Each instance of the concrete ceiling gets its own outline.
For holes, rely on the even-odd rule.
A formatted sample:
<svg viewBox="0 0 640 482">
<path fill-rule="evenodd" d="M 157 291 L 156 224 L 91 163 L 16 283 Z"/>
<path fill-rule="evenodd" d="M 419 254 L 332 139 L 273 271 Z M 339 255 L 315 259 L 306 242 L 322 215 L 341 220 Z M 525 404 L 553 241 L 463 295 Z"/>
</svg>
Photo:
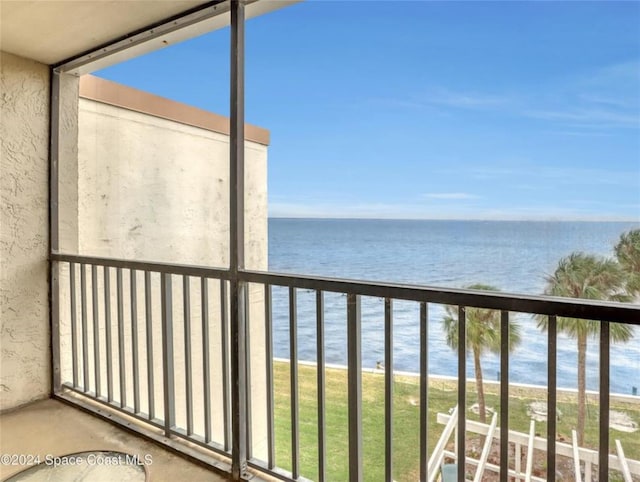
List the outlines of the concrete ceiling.
<svg viewBox="0 0 640 482">
<path fill-rule="evenodd" d="M 47 64 L 56 64 L 86 52 L 189 10 L 213 2 L 185 0 L 4 0 L 0 0 L 0 50 Z M 228 1 L 212 7 L 221 13 L 210 19 L 141 44 L 96 63 L 92 67 L 101 68 L 127 59 L 225 26 L 229 24 Z M 247 0 L 246 17 L 250 18 L 295 3 L 300 0 Z M 79 75 L 91 71 L 86 69 L 74 71 Z"/>
<path fill-rule="evenodd" d="M 207 2 L 190 0 L 182 1 L 165 0 L 153 1 L 127 0 L 58 1 L 54 0 L 0 0 L 0 50 L 48 64 L 54 64 L 117 38 Z"/>
</svg>

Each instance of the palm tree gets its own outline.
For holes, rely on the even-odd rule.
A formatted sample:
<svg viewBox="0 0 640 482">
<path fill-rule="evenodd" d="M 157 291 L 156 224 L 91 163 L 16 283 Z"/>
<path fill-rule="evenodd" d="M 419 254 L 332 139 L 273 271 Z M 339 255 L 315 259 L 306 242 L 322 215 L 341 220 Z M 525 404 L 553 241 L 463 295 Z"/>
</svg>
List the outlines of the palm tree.
<svg viewBox="0 0 640 482">
<path fill-rule="evenodd" d="M 483 376 L 481 364 L 481 356 L 487 352 L 500 353 L 501 342 L 500 337 L 500 312 L 495 310 L 479 308 L 466 308 L 466 346 L 473 356 L 478 399 L 480 421 L 486 424 L 486 406 L 483 385 Z M 455 350 L 458 350 L 458 338 L 459 328 L 457 307 L 447 305 L 445 309 L 447 314 L 443 319 L 443 328 L 448 346 Z M 517 323 L 509 321 L 509 350 L 510 352 L 520 343 L 520 328 Z M 500 291 L 492 286 L 481 284 L 473 284 L 466 288 L 471 289 L 489 291 Z"/>
<path fill-rule="evenodd" d="M 545 291 L 547 295 L 598 300 L 625 301 L 630 297 L 624 293 L 625 281 L 625 276 L 619 265 L 613 260 L 582 253 L 573 253 L 567 257 L 561 259 L 553 275 L 547 277 L 547 283 Z M 578 356 L 578 404 L 577 427 L 578 442 L 581 446 L 584 442 L 586 398 L 586 356 L 588 339 L 599 334 L 601 322 L 597 321 L 562 317 L 557 317 L 557 330 L 577 340 Z M 631 326 L 617 323 L 610 323 L 610 339 L 612 343 L 626 342 L 634 336 Z M 538 328 L 544 331 L 548 331 L 548 316 L 538 315 Z"/>
<path fill-rule="evenodd" d="M 640 229 L 636 229 L 622 234 L 619 241 L 615 247 L 615 252 L 618 262 L 627 275 L 627 292 L 631 297 L 636 298 L 640 297 Z"/>
</svg>

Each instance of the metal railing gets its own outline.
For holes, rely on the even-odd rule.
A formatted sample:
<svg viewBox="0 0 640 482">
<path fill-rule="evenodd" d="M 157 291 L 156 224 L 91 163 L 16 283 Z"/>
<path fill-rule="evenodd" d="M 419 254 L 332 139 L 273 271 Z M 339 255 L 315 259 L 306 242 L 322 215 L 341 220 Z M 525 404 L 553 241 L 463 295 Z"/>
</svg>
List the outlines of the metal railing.
<svg viewBox="0 0 640 482">
<path fill-rule="evenodd" d="M 66 295 L 67 300 L 60 299 L 60 311 L 57 315 L 60 353 L 70 359 L 69 381 L 62 376 L 60 389 L 82 395 L 157 429 L 161 429 L 166 438 L 178 437 L 225 456 L 231 456 L 231 414 L 230 409 L 228 271 L 205 268 L 77 256 L 53 255 L 52 259 L 57 263 L 58 283 L 61 295 Z M 222 388 L 217 401 L 222 407 L 221 425 L 218 439 L 212 435 L 211 407 L 214 402 L 211 386 L 212 372 L 215 368 Z M 180 370 L 183 392 L 176 382 L 175 352 L 176 304 L 182 307 L 182 347 L 184 367 Z M 219 312 L 218 364 L 212 363 L 212 344 L 209 319 L 214 303 Z M 201 340 L 201 363 L 198 369 L 194 366 L 193 342 L 197 335 Z M 197 291 L 198 318 L 201 323 L 196 333 L 192 324 L 194 304 L 191 291 Z M 184 417 L 183 424 L 176 421 L 176 402 L 182 397 Z M 70 354 L 63 351 L 65 326 L 70 342 Z M 181 300 L 175 302 L 174 288 L 181 288 Z M 60 360 L 54 360 L 57 370 L 65 374 Z M 194 428 L 194 411 L 199 414 L 200 424 Z M 180 280 L 179 286 L 174 286 L 176 277 Z M 194 372 L 198 372 L 198 380 L 194 380 Z M 143 366 L 144 379 L 140 378 Z"/>
<path fill-rule="evenodd" d="M 59 345 L 60 357 L 70 359 L 70 381 L 63 376 L 58 396 L 70 391 L 121 412 L 152 428 L 161 429 L 166 441 L 185 440 L 224 457 L 233 457 L 231 426 L 235 413 L 231 398 L 239 396 L 229 378 L 232 354 L 229 348 L 230 316 L 233 295 L 228 288 L 232 276 L 229 271 L 202 267 L 58 254 L 51 255 L 59 273 L 68 272 L 68 299 L 61 293 L 58 331 L 68 322 L 71 354 Z M 502 340 L 507 340 L 509 321 L 514 312 L 548 315 L 548 411 L 546 468 L 548 480 L 556 480 L 556 460 L 557 316 L 603 320 L 600 335 L 599 478 L 606 481 L 609 468 L 609 322 L 640 324 L 640 306 L 613 303 L 449 289 L 245 271 L 238 271 L 237 283 L 261 287 L 264 321 L 264 366 L 250 365 L 249 332 L 242 366 L 246 366 L 245 408 L 247 465 L 284 480 L 300 480 L 306 475 L 301 471 L 298 354 L 298 291 L 312 291 L 315 299 L 318 479 L 327 480 L 327 452 L 325 354 L 325 292 L 346 295 L 348 442 L 349 481 L 363 480 L 362 376 L 362 324 L 361 301 L 364 296 L 384 299 L 385 480 L 393 480 L 394 441 L 393 436 L 393 367 L 394 300 L 415 301 L 419 307 L 420 368 L 419 373 L 420 481 L 428 478 L 428 316 L 430 304 L 458 305 L 458 355 L 457 404 L 467 406 L 466 311 L 469 307 L 499 309 Z M 276 465 L 274 380 L 273 287 L 284 288 L 288 294 L 289 371 L 291 446 L 290 472 Z M 509 356 L 507 343 L 502 343 L 500 358 L 500 479 L 506 481 L 509 468 Z M 264 460 L 252 453 L 252 412 L 250 379 L 264 373 L 266 416 L 266 448 Z M 457 410 L 457 461 L 466 461 L 466 410 Z M 248 317 L 249 292 L 245 289 L 243 298 L 234 304 Z M 176 372 L 176 338 L 180 338 L 184 364 Z M 465 480 L 465 462 L 458 462 L 458 480 Z M 194 358 L 194 341 L 201 336 L 200 356 Z M 212 373 L 219 382 L 220 392 L 212 393 Z M 176 420 L 176 405 L 181 404 L 181 421 Z M 210 317 L 215 307 L 215 333 Z M 185 390 L 181 395 L 176 374 Z M 160 355 L 155 353 L 159 335 Z M 213 336 L 219 341 L 212 346 Z"/>
</svg>

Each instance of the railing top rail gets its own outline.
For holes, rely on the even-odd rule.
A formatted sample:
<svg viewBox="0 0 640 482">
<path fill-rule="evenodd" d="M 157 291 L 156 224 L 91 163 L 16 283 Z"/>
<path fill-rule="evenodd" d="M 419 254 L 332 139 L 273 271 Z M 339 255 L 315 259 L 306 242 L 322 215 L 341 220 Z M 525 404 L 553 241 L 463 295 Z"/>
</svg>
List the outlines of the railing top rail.
<svg viewBox="0 0 640 482">
<path fill-rule="evenodd" d="M 241 281 L 331 292 L 346 293 L 382 298 L 389 298 L 412 301 L 464 306 L 537 314 L 626 323 L 640 326 L 640 305 L 595 300 L 575 299 L 537 295 L 531 295 L 418 285 L 344 279 L 327 277 L 242 270 L 238 274 Z M 53 261 L 59 261 L 99 265 L 119 268 L 222 279 L 231 279 L 231 273 L 226 269 L 160 262 L 140 261 L 59 253 L 52 253 L 49 258 Z"/>
<path fill-rule="evenodd" d="M 83 264 L 104 266 L 127 269 L 131 269 L 171 274 L 183 275 L 221 279 L 230 279 L 230 272 L 226 269 L 201 266 L 160 262 L 143 261 L 104 257 L 99 257 L 60 253 L 51 253 L 50 260 Z"/>
<path fill-rule="evenodd" d="M 640 305 L 594 300 L 564 298 L 541 295 L 531 295 L 452 288 L 447 288 L 406 284 L 353 280 L 303 275 L 299 275 L 243 270 L 238 274 L 242 281 L 280 286 L 292 286 L 298 288 L 343 293 L 350 293 L 365 296 L 396 299 L 502 310 L 527 313 L 619 322 L 640 326 Z"/>
</svg>

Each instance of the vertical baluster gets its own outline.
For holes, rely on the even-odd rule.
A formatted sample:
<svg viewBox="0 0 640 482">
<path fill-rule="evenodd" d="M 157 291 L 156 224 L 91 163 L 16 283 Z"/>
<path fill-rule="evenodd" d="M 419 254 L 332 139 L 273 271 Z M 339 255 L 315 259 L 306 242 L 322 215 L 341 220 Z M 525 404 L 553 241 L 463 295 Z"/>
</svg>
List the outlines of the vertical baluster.
<svg viewBox="0 0 640 482">
<path fill-rule="evenodd" d="M 348 378 L 349 456 L 349 482 L 362 482 L 363 471 L 362 466 L 362 387 L 361 380 L 362 376 L 361 369 L 361 296 L 353 294 L 347 294 L 347 314 Z"/>
<path fill-rule="evenodd" d="M 393 373 L 394 369 L 393 360 L 393 300 L 390 298 L 385 298 L 385 394 L 385 480 L 388 482 L 393 481 L 393 432 L 394 428 L 393 417 L 393 387 L 394 377 Z"/>
<path fill-rule="evenodd" d="M 458 480 L 466 480 L 465 470 L 466 460 L 465 452 L 466 448 L 466 351 L 466 312 L 465 307 L 460 306 L 458 316 L 459 329 L 458 330 L 458 417 L 457 432 L 458 436 L 457 459 Z"/>
<path fill-rule="evenodd" d="M 144 279 L 145 287 L 145 319 L 147 370 L 148 412 L 149 420 L 155 419 L 155 401 L 154 378 L 153 334 L 152 296 L 151 291 L 151 275 L 149 271 L 145 271 Z"/>
<path fill-rule="evenodd" d="M 92 303 L 93 325 L 94 364 L 95 392 L 96 397 L 100 397 L 101 393 L 100 355 L 99 330 L 98 282 L 97 267 L 96 265 L 92 265 L 91 269 L 92 279 Z"/>
<path fill-rule="evenodd" d="M 205 442 L 209 443 L 212 437 L 211 432 L 211 405 L 210 392 L 211 383 L 210 364 L 209 323 L 208 290 L 208 279 L 202 276 L 201 281 L 201 306 L 202 314 L 201 318 L 202 324 L 202 339 L 203 361 L 203 376 L 204 406 Z"/>
<path fill-rule="evenodd" d="M 547 481 L 555 481 L 556 471 L 556 448 L 557 398 L 557 321 L 556 316 L 549 316 L 548 321 L 548 390 L 547 394 L 548 398 L 547 403 Z"/>
<path fill-rule="evenodd" d="M 509 403 L 509 311 L 501 311 L 501 321 L 500 328 L 501 332 L 500 367 L 500 451 L 500 482 L 508 482 L 509 452 L 509 411 L 508 407 Z"/>
<path fill-rule="evenodd" d="M 117 294 L 117 312 L 118 334 L 119 364 L 120 399 L 120 405 L 123 409 L 126 405 L 126 384 L 124 338 L 124 320 L 123 297 L 123 290 L 122 269 L 118 267 L 116 272 Z"/>
<path fill-rule="evenodd" d="M 246 416 L 246 438 L 245 442 L 246 448 L 246 455 L 249 460 L 252 456 L 252 426 L 251 389 L 251 350 L 250 335 L 251 331 L 250 314 L 250 301 L 249 296 L 250 285 L 246 284 L 244 291 L 244 300 L 246 327 L 245 338 L 245 352 L 246 356 L 245 371 L 246 389 L 245 396 L 246 400 L 245 404 Z"/>
<path fill-rule="evenodd" d="M 61 352 L 60 325 L 60 283 L 61 263 L 57 261 L 51 261 L 49 277 L 50 287 L 50 303 L 51 325 L 51 361 L 52 391 L 54 395 L 60 393 L 62 389 Z M 50 247 L 52 252 L 57 251 L 57 241 L 53 238 L 57 238 L 57 228 L 52 227 L 50 238 L 51 242 Z M 58 209 L 56 208 L 52 209 L 51 223 L 57 223 L 57 215 L 52 212 Z M 58 90 L 54 85 L 58 82 L 52 79 L 52 90 Z M 51 98 L 55 98 L 57 94 L 53 93 Z M 56 199 L 58 194 L 55 194 Z"/>
<path fill-rule="evenodd" d="M 81 313 L 82 335 L 82 350 L 83 372 L 83 388 L 84 392 L 88 392 L 90 387 L 89 378 L 88 347 L 88 332 L 87 309 L 87 303 L 86 268 L 84 264 L 80 264 L 81 295 Z"/>
<path fill-rule="evenodd" d="M 224 450 L 229 451 L 231 447 L 231 431 L 232 427 L 230 419 L 231 414 L 230 409 L 231 403 L 230 399 L 229 362 L 229 327 L 227 293 L 227 282 L 221 279 L 220 283 L 221 329 L 222 365 L 223 403 L 224 437 Z"/>
<path fill-rule="evenodd" d="M 421 482 L 426 482 L 428 476 L 427 472 L 428 454 L 428 428 L 427 424 L 428 416 L 428 306 L 426 302 L 421 302 L 420 305 L 420 478 Z"/>
<path fill-rule="evenodd" d="M 162 340 L 163 380 L 164 406 L 164 421 L 165 437 L 171 437 L 171 432 L 175 425 L 175 400 L 173 339 L 172 298 L 172 274 L 163 273 L 161 276 L 161 294 L 162 316 Z"/>
<path fill-rule="evenodd" d="M 600 324 L 600 365 L 599 369 L 600 373 L 599 388 L 600 392 L 599 397 L 600 406 L 599 421 L 599 480 L 603 481 L 608 480 L 609 474 L 609 432 L 610 388 L 610 326 L 609 322 L 602 321 Z"/>
<path fill-rule="evenodd" d="M 274 398 L 273 375 L 273 346 L 272 323 L 272 287 L 268 284 L 264 286 L 265 292 L 265 360 L 266 382 L 267 424 L 267 460 L 268 468 L 272 470 L 275 466 L 275 449 L 274 436 L 275 432 L 274 423 L 274 409 L 275 403 Z"/>
<path fill-rule="evenodd" d="M 192 379 L 192 364 L 191 341 L 191 319 L 190 284 L 190 280 L 189 276 L 183 275 L 183 310 L 184 332 L 184 345 L 185 367 L 186 412 L 187 418 L 187 435 L 193 435 L 193 402 Z"/>
<path fill-rule="evenodd" d="M 112 356 L 111 303 L 110 272 L 110 268 L 107 266 L 104 267 L 104 292 L 105 314 L 105 330 L 106 352 L 107 385 L 107 402 L 113 402 L 113 373 L 112 369 L 113 365 Z"/>
<path fill-rule="evenodd" d="M 132 269 L 130 271 L 130 298 L 131 320 L 131 338 L 132 352 L 133 374 L 134 406 L 134 413 L 140 413 L 140 400 L 139 377 L 139 358 L 138 327 L 137 298 L 137 274 L 136 270 Z"/>
<path fill-rule="evenodd" d="M 299 420 L 298 383 L 297 339 L 297 294 L 295 288 L 289 287 L 289 317 L 290 339 L 290 376 L 291 408 L 291 432 L 292 454 L 292 474 L 294 479 L 299 478 Z"/>
<path fill-rule="evenodd" d="M 316 293 L 316 314 L 317 350 L 317 380 L 318 440 L 318 460 L 319 480 L 322 481 L 326 480 L 326 439 L 325 400 L 325 359 L 324 336 L 324 294 L 319 289 Z"/>
<path fill-rule="evenodd" d="M 77 331 L 77 314 L 76 291 L 76 272 L 75 263 L 69 263 L 70 267 L 70 292 L 71 326 L 72 359 L 72 370 L 73 386 L 77 388 L 78 386 L 78 354 Z"/>
<path fill-rule="evenodd" d="M 247 288 L 247 283 L 239 280 L 233 276 L 229 282 L 230 290 L 230 320 L 229 324 L 230 332 L 230 372 L 232 397 L 231 398 L 232 450 L 232 476 L 235 481 L 247 476 L 247 462 L 246 443 L 247 425 L 246 392 L 248 388 L 246 384 L 246 312 L 244 292 Z"/>
</svg>

